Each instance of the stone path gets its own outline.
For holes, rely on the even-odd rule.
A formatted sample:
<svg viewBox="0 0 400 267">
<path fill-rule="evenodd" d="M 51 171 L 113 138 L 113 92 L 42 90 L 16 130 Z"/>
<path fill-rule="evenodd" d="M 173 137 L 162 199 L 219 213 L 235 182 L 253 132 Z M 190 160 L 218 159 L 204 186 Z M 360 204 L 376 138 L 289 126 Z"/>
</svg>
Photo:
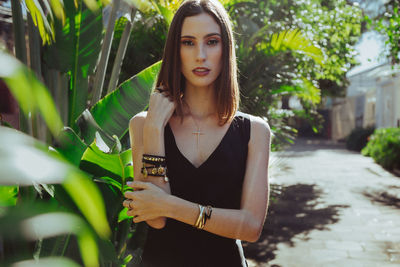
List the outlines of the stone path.
<svg viewBox="0 0 400 267">
<path fill-rule="evenodd" d="M 374 163 L 372 159 L 346 150 L 343 146 L 327 141 L 315 139 L 299 139 L 294 146 L 284 152 L 273 153 L 270 177 L 274 188 L 273 195 L 275 201 L 270 208 L 262 236 L 257 243 L 244 243 L 245 254 L 250 267 L 259 266 L 283 267 L 344 266 L 355 267 L 362 266 L 369 267 L 400 266 L 400 178 L 393 175 Z"/>
</svg>

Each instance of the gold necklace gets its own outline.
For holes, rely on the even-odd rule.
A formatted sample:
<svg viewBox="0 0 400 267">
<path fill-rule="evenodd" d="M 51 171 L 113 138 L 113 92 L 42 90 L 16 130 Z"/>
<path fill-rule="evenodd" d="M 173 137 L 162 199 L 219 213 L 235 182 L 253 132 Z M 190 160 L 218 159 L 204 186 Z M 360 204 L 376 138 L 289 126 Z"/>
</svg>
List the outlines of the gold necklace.
<svg viewBox="0 0 400 267">
<path fill-rule="evenodd" d="M 199 144 L 200 138 L 201 135 L 205 135 L 205 133 L 201 132 L 201 130 L 199 126 L 191 112 L 189 105 L 188 105 L 185 100 L 184 102 L 188 108 L 189 112 L 190 115 L 192 119 L 196 126 L 197 130 L 197 131 L 192 132 L 192 135 L 196 135 L 197 143 L 197 149 L 199 148 Z"/>
<path fill-rule="evenodd" d="M 197 131 L 191 133 L 194 135 L 196 135 L 197 139 L 197 148 L 199 148 L 199 141 L 200 135 L 206 135 L 202 132 L 201 131 L 201 130 L 196 121 L 194 118 L 194 116 L 190 113 L 191 116 L 197 128 Z"/>
</svg>

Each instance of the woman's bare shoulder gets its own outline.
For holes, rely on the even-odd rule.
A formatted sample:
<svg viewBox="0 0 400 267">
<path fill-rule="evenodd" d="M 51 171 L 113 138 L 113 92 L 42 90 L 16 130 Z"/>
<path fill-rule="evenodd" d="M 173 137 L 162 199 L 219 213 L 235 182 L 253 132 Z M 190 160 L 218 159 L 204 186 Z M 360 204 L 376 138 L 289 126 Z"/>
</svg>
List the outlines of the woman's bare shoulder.
<svg viewBox="0 0 400 267">
<path fill-rule="evenodd" d="M 129 126 L 132 128 L 142 127 L 146 118 L 147 114 L 147 111 L 143 111 L 135 115 L 130 119 Z"/>
<path fill-rule="evenodd" d="M 249 116 L 251 124 L 251 135 L 250 140 L 255 140 L 253 141 L 260 140 L 258 141 L 264 140 L 265 143 L 265 138 L 270 138 L 271 134 L 271 130 L 266 118 L 263 118 L 249 114 Z"/>
</svg>

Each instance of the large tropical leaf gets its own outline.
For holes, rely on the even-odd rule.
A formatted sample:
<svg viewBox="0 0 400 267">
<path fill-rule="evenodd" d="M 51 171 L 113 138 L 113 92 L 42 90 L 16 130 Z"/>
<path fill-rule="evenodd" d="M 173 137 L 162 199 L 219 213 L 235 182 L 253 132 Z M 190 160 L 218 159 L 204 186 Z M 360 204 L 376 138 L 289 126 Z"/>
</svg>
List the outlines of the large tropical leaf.
<svg viewBox="0 0 400 267">
<path fill-rule="evenodd" d="M 63 24 L 61 19 L 56 19 L 54 24 L 55 30 L 55 43 L 51 45 L 45 50 L 44 57 L 47 65 L 52 68 L 57 69 L 64 73 L 68 73 L 70 77 L 69 90 L 69 108 L 68 125 L 73 127 L 73 123 L 77 117 L 86 107 L 89 85 L 88 76 L 92 74 L 97 63 L 101 48 L 102 35 L 103 31 L 102 16 L 102 12 L 93 12 L 83 5 L 82 1 L 77 1 L 77 6 L 75 6 L 75 1 L 65 1 L 66 22 Z"/>
<path fill-rule="evenodd" d="M 105 153 L 105 152 L 100 150 L 96 144 L 96 140 L 87 148 L 82 157 L 82 161 L 93 164 L 93 165 L 97 165 L 96 169 L 104 169 L 105 172 L 109 172 L 123 179 L 117 182 L 123 183 L 125 179 L 129 177 L 133 177 L 132 172 L 125 168 L 130 164 L 132 160 L 132 153 L 130 149 L 118 154 Z M 89 169 L 84 169 L 91 173 Z"/>
<path fill-rule="evenodd" d="M 61 154 L 73 164 L 76 166 L 79 166 L 82 156 L 87 147 L 88 147 L 72 129 L 66 126 L 60 133 L 57 139 L 56 150 Z"/>
<path fill-rule="evenodd" d="M 55 267 L 53 266 L 62 267 L 80 267 L 80 265 L 73 261 L 67 258 L 63 257 L 49 257 L 47 258 L 42 258 L 38 260 L 35 259 L 22 261 L 17 262 L 12 265 L 14 267 L 29 267 L 33 266 L 48 267 Z"/>
<path fill-rule="evenodd" d="M 103 199 L 95 185 L 88 176 L 58 155 L 49 153 L 46 145 L 29 136 L 18 131 L 4 127 L 0 127 L 0 184 L 5 185 L 9 185 L 60 184 L 60 182 L 89 222 L 101 237 L 109 237 L 110 231 L 106 217 Z"/>
<path fill-rule="evenodd" d="M 24 0 L 26 6 L 29 12 L 36 27 L 38 28 L 43 44 L 50 44 L 55 41 L 54 38 L 55 37 L 54 26 L 55 18 L 61 21 L 63 26 L 66 18 L 64 7 L 64 3 L 71 2 L 78 6 L 78 2 L 82 2 L 81 0 L 75 1 L 48 0 L 39 1 L 44 5 L 40 4 L 38 0 Z M 98 0 L 83 0 L 88 8 L 93 12 L 97 12 L 101 6 Z M 100 2 L 104 5 L 109 4 L 111 0 L 103 0 Z"/>
<path fill-rule="evenodd" d="M 30 241 L 41 240 L 63 235 L 73 234 L 77 236 L 78 243 L 82 258 L 85 266 L 98 266 L 98 247 L 96 243 L 97 238 L 88 225 L 83 219 L 75 214 L 57 211 L 57 207 L 51 204 L 36 202 L 27 202 L 8 209 L 0 218 L 0 235 L 7 240 Z"/>
<path fill-rule="evenodd" d="M 157 77 L 162 62 L 157 62 L 139 73 L 123 83 L 114 91 L 107 95 L 90 109 L 91 114 L 96 122 L 104 131 L 110 135 L 115 135 L 120 139 L 127 134 L 129 121 L 132 117 L 134 115 L 144 110 L 148 103 L 151 91 Z M 82 135 L 84 140 L 94 140 L 95 134 L 98 129 L 94 128 L 96 127 L 85 125 L 89 127 Z M 107 139 L 103 140 L 108 144 L 112 143 Z"/>
<path fill-rule="evenodd" d="M 19 191 L 19 187 L 17 186 L 0 186 L 0 207 L 13 206 L 16 204 L 18 191 Z M 1 210 L 0 212 L 0 217 L 1 215 Z"/>
<path fill-rule="evenodd" d="M 48 8 L 48 9 L 44 11 L 38 0 L 25 0 L 26 7 L 28 8 L 30 14 L 35 25 L 38 29 L 40 34 L 41 35 L 43 44 L 48 43 L 48 44 L 54 41 L 54 33 L 52 30 L 52 25 L 51 25 L 46 17 L 45 13 L 51 14 L 49 15 L 51 21 L 52 19 L 52 14 L 51 9 Z M 48 7 L 48 4 L 43 6 Z M 44 2 L 47 3 L 47 1 Z"/>
<path fill-rule="evenodd" d="M 27 68 L 26 66 L 10 55 L 0 51 L 0 74 L 0 78 L 3 78 L 18 102 L 23 112 L 28 116 L 34 116 L 37 111 L 41 111 L 40 112 L 53 135 L 57 136 L 62 127 L 62 122 L 52 98 L 46 87 L 36 78 L 32 71 Z"/>
<path fill-rule="evenodd" d="M 163 1 L 155 0 L 125 0 L 128 2 L 132 3 L 140 12 L 144 13 L 148 13 L 152 11 L 154 11 L 163 17 L 165 21 L 166 21 L 169 26 L 172 21 L 173 17 L 182 2 L 182 0 L 161 0 Z"/>
<path fill-rule="evenodd" d="M 317 104 L 320 102 L 321 98 L 320 94 L 320 90 L 312 84 L 312 83 L 305 79 L 303 79 L 300 81 L 295 82 L 296 85 L 281 85 L 278 89 L 274 89 L 270 91 L 270 94 L 286 94 L 295 95 L 301 99 L 305 101 L 309 102 L 313 104 Z"/>
<path fill-rule="evenodd" d="M 132 158 L 131 148 L 121 153 L 107 153 L 101 150 L 98 146 L 98 142 L 99 138 L 96 139 L 86 150 L 82 157 L 80 168 L 85 171 L 95 176 L 94 182 L 96 181 L 103 194 L 108 201 L 106 204 L 107 212 L 110 221 L 114 222 L 118 217 L 119 212 L 123 209 L 122 202 L 123 198 L 123 194 L 128 188 L 126 184 L 127 179 L 133 177 L 133 169 L 131 164 Z"/>
<path fill-rule="evenodd" d="M 273 53 L 289 50 L 299 53 L 305 54 L 313 59 L 317 63 L 321 65 L 323 64 L 324 56 L 322 50 L 318 47 L 314 45 L 311 41 L 302 35 L 299 29 L 289 30 L 273 34 L 270 41 L 267 45 L 271 48 Z"/>
</svg>

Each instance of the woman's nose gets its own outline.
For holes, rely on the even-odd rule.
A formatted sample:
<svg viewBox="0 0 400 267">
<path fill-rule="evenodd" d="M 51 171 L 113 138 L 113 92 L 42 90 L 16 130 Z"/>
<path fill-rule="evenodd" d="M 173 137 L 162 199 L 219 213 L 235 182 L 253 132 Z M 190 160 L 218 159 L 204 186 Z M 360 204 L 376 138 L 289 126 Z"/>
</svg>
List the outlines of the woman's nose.
<svg viewBox="0 0 400 267">
<path fill-rule="evenodd" d="M 196 58 L 196 60 L 201 62 L 205 61 L 206 57 L 206 47 L 205 49 L 204 45 L 199 45 L 198 48 Z"/>
</svg>

